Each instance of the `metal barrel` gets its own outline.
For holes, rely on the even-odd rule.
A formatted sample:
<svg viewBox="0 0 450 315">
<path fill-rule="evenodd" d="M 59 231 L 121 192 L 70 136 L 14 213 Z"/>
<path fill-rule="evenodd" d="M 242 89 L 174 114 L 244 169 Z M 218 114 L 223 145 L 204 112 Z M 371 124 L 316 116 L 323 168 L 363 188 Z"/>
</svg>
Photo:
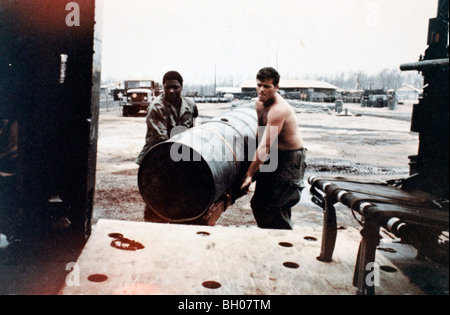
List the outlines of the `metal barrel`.
<svg viewBox="0 0 450 315">
<path fill-rule="evenodd" d="M 169 222 L 186 222 L 196 220 L 206 213 L 208 209 L 235 185 L 239 184 L 245 173 L 256 149 L 256 135 L 258 126 L 255 108 L 242 107 L 231 111 L 225 114 L 210 120 L 194 128 L 188 129 L 164 142 L 154 146 L 146 155 L 140 165 L 138 176 L 138 184 L 140 192 L 147 206 L 160 217 Z"/>
</svg>

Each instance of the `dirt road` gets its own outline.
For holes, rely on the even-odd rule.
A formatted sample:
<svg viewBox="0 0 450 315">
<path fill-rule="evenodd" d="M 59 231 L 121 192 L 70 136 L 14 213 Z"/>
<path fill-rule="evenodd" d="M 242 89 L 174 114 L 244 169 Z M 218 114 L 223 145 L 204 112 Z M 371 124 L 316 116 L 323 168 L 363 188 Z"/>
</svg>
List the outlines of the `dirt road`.
<svg viewBox="0 0 450 315">
<path fill-rule="evenodd" d="M 322 104 L 302 104 L 293 102 L 298 117 L 299 125 L 308 149 L 308 167 L 306 178 L 312 175 L 335 175 L 381 179 L 400 178 L 409 176 L 408 156 L 417 154 L 418 146 L 418 134 L 410 132 L 410 123 L 408 118 L 411 114 L 412 104 L 399 105 L 396 111 L 376 108 L 362 108 L 357 104 L 344 104 L 348 114 L 337 115 L 332 109 L 332 105 Z M 145 114 L 138 117 L 122 117 L 120 109 L 116 104 L 110 103 L 108 107 L 103 104 L 100 115 L 97 170 L 97 183 L 93 222 L 95 224 L 100 218 L 136 221 L 144 221 L 144 203 L 140 195 L 137 184 L 138 166 L 133 162 L 143 146 L 146 131 Z M 303 192 L 301 201 L 293 210 L 293 221 L 296 226 L 306 225 L 320 228 L 323 220 L 321 209 L 310 202 L 309 185 Z M 250 207 L 250 201 L 253 185 L 249 195 L 242 197 L 223 214 L 216 225 L 256 225 Z M 231 104 L 198 104 L 201 120 L 215 117 L 231 109 Z M 338 210 L 338 221 L 341 225 L 358 226 L 357 222 L 346 212 Z"/>
</svg>

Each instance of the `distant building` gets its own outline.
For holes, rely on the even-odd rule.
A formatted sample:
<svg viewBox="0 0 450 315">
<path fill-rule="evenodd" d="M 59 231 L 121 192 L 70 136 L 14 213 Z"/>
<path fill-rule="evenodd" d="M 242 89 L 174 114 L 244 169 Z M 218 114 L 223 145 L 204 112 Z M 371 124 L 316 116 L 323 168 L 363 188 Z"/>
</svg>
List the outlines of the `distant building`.
<svg viewBox="0 0 450 315">
<path fill-rule="evenodd" d="M 118 89 L 120 84 L 116 83 L 109 83 L 101 85 L 100 90 L 100 94 L 101 98 L 106 98 L 112 96 L 112 91 L 116 89 Z"/>
<path fill-rule="evenodd" d="M 216 93 L 228 93 L 232 94 L 241 92 L 241 88 L 239 87 L 216 87 Z"/>
<path fill-rule="evenodd" d="M 280 80 L 279 86 L 280 90 L 284 90 L 286 92 L 321 92 L 325 93 L 334 92 L 338 90 L 339 88 L 333 85 L 323 81 L 309 80 Z M 247 92 L 254 91 L 256 88 L 256 80 L 246 80 L 241 85 L 241 92 Z"/>
<path fill-rule="evenodd" d="M 417 100 L 421 91 L 413 86 L 408 84 L 406 84 L 395 90 L 398 101 L 411 100 Z"/>
<path fill-rule="evenodd" d="M 329 83 L 323 81 L 309 80 L 280 80 L 279 87 L 281 94 L 287 98 L 297 99 L 322 102 L 323 101 L 334 101 L 335 95 L 338 92 L 339 88 Z M 244 81 L 241 85 L 241 89 L 243 93 L 255 92 L 256 88 L 256 80 L 250 80 Z"/>
</svg>

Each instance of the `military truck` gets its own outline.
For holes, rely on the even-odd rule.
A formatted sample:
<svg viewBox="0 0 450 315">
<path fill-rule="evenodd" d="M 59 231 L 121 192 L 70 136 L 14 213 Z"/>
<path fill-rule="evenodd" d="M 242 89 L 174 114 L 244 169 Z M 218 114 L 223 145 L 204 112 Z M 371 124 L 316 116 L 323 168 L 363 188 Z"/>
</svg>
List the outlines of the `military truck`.
<svg viewBox="0 0 450 315">
<path fill-rule="evenodd" d="M 142 110 L 147 111 L 150 104 L 156 96 L 155 89 L 155 80 L 128 80 L 123 83 L 125 88 L 122 94 L 119 93 L 118 95 L 121 99 L 120 105 L 122 108 L 122 112 L 124 117 L 138 114 Z"/>
<path fill-rule="evenodd" d="M 388 105 L 389 96 L 387 92 L 383 89 L 378 89 L 380 90 L 365 90 L 361 98 L 361 107 L 379 107 L 377 108 L 387 107 Z"/>
</svg>

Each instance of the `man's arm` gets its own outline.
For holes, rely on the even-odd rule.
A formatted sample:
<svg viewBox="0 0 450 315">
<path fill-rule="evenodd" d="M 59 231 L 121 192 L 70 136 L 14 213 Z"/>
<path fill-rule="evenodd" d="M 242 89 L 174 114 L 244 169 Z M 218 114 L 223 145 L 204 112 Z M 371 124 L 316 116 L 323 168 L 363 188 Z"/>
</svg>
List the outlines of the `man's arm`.
<svg viewBox="0 0 450 315">
<path fill-rule="evenodd" d="M 168 132 L 167 123 L 166 110 L 163 105 L 156 105 L 151 108 L 148 114 L 147 119 L 147 130 L 148 128 L 147 141 L 151 147 L 156 144 L 168 140 L 170 136 L 169 136 Z"/>
<path fill-rule="evenodd" d="M 136 164 L 140 165 L 145 156 L 152 147 L 157 144 L 164 141 L 168 140 L 169 136 L 167 130 L 167 121 L 166 114 L 165 110 L 161 104 L 152 104 L 149 109 L 146 119 L 147 127 L 147 132 L 144 146 L 136 160 Z"/>
<path fill-rule="evenodd" d="M 261 166 L 266 160 L 271 148 L 276 140 L 281 131 L 285 121 L 285 117 L 282 112 L 276 109 L 272 109 L 268 114 L 266 127 L 262 136 L 261 141 L 258 146 L 256 150 L 255 154 L 244 179 L 241 189 L 247 190 L 250 185 L 252 181 L 253 176 L 258 172 Z"/>
</svg>

